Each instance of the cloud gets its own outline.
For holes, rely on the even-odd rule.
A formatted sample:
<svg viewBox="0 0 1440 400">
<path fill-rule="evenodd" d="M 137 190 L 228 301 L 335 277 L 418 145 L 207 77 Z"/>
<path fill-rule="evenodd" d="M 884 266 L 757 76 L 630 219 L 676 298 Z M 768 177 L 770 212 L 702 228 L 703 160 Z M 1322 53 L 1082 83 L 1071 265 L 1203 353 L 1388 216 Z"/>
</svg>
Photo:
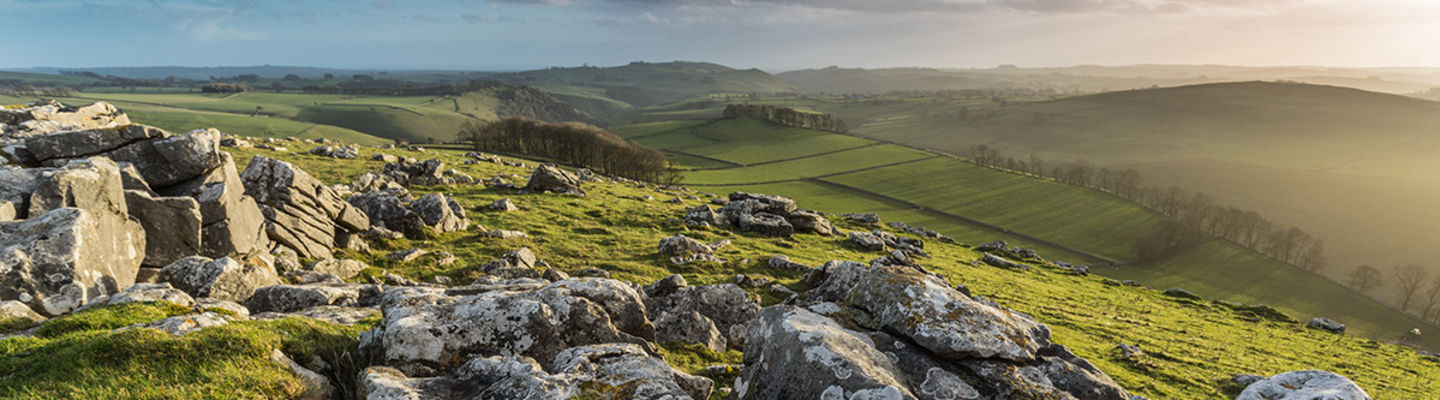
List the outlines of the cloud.
<svg viewBox="0 0 1440 400">
<path fill-rule="evenodd" d="M 249 41 L 261 40 L 267 38 L 269 33 L 262 31 L 255 31 L 226 27 L 221 25 L 226 19 L 222 18 L 194 21 L 188 20 L 180 22 L 176 27 L 178 31 L 187 33 L 197 41 L 204 42 Z"/>
</svg>

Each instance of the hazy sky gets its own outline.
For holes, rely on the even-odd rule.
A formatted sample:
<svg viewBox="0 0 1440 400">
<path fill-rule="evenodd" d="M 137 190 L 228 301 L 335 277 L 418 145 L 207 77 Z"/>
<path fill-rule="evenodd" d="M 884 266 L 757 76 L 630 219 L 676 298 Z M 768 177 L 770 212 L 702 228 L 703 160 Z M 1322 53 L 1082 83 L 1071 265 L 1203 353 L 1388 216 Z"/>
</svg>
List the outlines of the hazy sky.
<svg viewBox="0 0 1440 400">
<path fill-rule="evenodd" d="M 987 67 L 1002 64 L 1053 66 L 1082 64 L 1199 63 L 1254 65 L 1440 66 L 1440 0 L 601 0 L 180 0 L 0 0 L 0 67 L 64 66 L 69 67 L 166 65 L 202 66 L 263 64 L 379 68 L 485 68 L 591 64 L 612 65 L 634 61 L 692 60 L 777 70 L 836 65 L 862 67 L 900 66 Z"/>
</svg>

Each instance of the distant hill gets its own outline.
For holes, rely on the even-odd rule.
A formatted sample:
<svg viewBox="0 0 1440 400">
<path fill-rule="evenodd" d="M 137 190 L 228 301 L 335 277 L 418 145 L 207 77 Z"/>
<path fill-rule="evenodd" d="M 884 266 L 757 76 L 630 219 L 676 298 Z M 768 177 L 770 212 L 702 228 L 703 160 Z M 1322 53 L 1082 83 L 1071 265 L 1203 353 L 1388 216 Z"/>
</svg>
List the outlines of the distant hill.
<svg viewBox="0 0 1440 400">
<path fill-rule="evenodd" d="M 1009 66 L 980 69 L 900 68 L 869 69 L 832 67 L 784 72 L 776 75 L 805 92 L 875 94 L 896 91 L 935 90 L 1012 90 L 1027 89 L 1047 94 L 1088 93 L 1147 88 L 1154 86 L 1167 87 L 1198 84 L 1253 80 L 1280 80 L 1344 86 L 1396 94 L 1409 94 L 1440 86 L 1440 69 L 1412 68 L 1254 67 L 1203 65 L 1133 65 L 1129 66 L 1078 66 L 1047 68 L 1024 68 Z"/>
<path fill-rule="evenodd" d="M 681 98 L 712 93 L 775 93 L 796 91 L 795 86 L 768 73 L 757 69 L 740 70 L 713 63 L 675 61 L 660 63 L 637 62 L 621 66 L 609 67 L 591 67 L 555 68 L 511 73 L 495 74 L 494 78 L 514 83 L 536 86 L 546 91 L 563 92 L 577 88 L 599 88 L 605 97 L 633 105 L 648 105 Z"/>
<path fill-rule="evenodd" d="M 1253 82 L 1244 82 L 1116 92 L 1013 105 L 982 115 L 957 112 L 924 115 L 925 126 L 942 127 L 903 132 L 866 126 L 866 121 L 851 118 L 854 133 L 954 152 L 963 152 L 971 145 L 986 144 L 1018 159 L 1034 154 L 1051 161 L 1066 162 L 1083 159 L 1096 166 L 1138 169 L 1149 186 L 1175 186 L 1214 194 L 1221 203 L 1257 211 L 1276 222 L 1299 227 L 1326 241 L 1331 276 L 1341 276 L 1359 263 L 1382 267 L 1413 263 L 1439 267 L 1440 248 L 1427 244 L 1440 242 L 1440 213 L 1430 201 L 1440 196 L 1440 103 L 1405 97 L 1331 86 Z"/>
</svg>

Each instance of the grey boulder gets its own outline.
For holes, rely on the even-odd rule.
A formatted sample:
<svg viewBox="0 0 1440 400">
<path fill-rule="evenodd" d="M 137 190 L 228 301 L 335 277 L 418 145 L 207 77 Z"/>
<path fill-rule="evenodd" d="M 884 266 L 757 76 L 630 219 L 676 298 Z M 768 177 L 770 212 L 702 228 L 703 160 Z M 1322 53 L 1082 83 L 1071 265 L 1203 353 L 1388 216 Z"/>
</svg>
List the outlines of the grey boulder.
<svg viewBox="0 0 1440 400">
<path fill-rule="evenodd" d="M 1371 398 L 1365 391 L 1348 378 L 1330 372 L 1318 370 L 1303 370 L 1284 373 L 1250 384 L 1235 400 L 1370 400 Z"/>
<path fill-rule="evenodd" d="M 192 256 L 175 261 L 161 270 L 160 279 L 196 297 L 205 297 L 242 303 L 247 300 L 260 288 L 279 284 L 280 280 L 274 270 L 263 266 L 248 266 L 228 257 L 213 259 L 197 256 Z"/>
</svg>

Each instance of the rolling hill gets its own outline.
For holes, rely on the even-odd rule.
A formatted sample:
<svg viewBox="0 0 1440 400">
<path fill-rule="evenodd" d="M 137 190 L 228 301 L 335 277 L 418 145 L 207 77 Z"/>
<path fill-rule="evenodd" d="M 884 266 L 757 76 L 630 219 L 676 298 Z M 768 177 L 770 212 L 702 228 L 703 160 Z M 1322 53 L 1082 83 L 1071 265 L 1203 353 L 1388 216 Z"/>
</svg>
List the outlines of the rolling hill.
<svg viewBox="0 0 1440 400">
<path fill-rule="evenodd" d="M 1424 200 L 1440 192 L 1440 134 L 1440 103 L 1339 87 L 1284 83 L 1243 82 L 1109 93 L 1011 105 L 983 115 L 942 112 L 913 115 L 902 120 L 863 119 L 852 132 L 869 137 L 955 152 L 983 143 L 1019 158 L 1035 153 L 1047 160 L 1067 162 L 1082 159 L 1096 166 L 1137 169 L 1150 186 L 1175 186 L 1210 193 L 1223 203 L 1257 211 L 1280 223 L 1299 227 L 1328 242 L 1331 276 L 1340 276 L 1356 265 L 1434 264 L 1440 249 L 1425 244 L 1440 241 L 1440 232 L 1430 228 L 1440 223 L 1440 214 Z"/>
<path fill-rule="evenodd" d="M 1125 66 L 1084 66 L 1029 68 L 1006 66 L 991 68 L 953 69 L 925 68 L 887 68 L 873 69 L 832 67 L 782 72 L 776 75 L 807 93 L 843 93 L 878 94 L 896 91 L 972 90 L 1011 91 L 1019 90 L 1042 91 L 1047 94 L 1090 93 L 1132 89 L 1255 80 L 1289 81 L 1342 86 L 1395 94 L 1412 94 L 1440 85 L 1440 70 L 1424 68 L 1372 68 L 1290 67 L 1252 67 L 1213 65 L 1129 65 Z"/>
<path fill-rule="evenodd" d="M 1228 243 L 1215 241 L 1156 262 L 1138 265 L 1126 263 L 1135 258 L 1134 242 L 1158 227 L 1160 215 L 1104 192 L 978 166 L 943 154 L 846 135 L 776 126 L 745 118 L 733 120 L 683 120 L 616 126 L 615 132 L 647 145 L 663 149 L 684 172 L 685 183 L 700 190 L 778 193 L 833 212 L 877 212 L 885 221 L 904 221 L 934 229 L 969 244 L 1000 240 L 1036 249 L 1050 258 L 1080 263 L 1121 264 L 1093 271 L 1121 279 L 1136 279 L 1159 288 L 1181 287 L 1217 300 L 1268 304 L 1299 318 L 1323 316 L 1349 321 L 1353 333 L 1387 341 L 1412 328 L 1433 326 L 1333 282 Z M 1429 345 L 1440 345 L 1440 340 L 1428 340 Z"/>
<path fill-rule="evenodd" d="M 742 70 L 711 63 L 675 61 L 659 63 L 637 62 L 615 67 L 593 67 L 555 68 L 493 75 L 493 78 L 517 84 L 531 85 L 546 91 L 574 97 L 594 98 L 598 95 L 630 105 L 643 106 L 711 93 L 775 93 L 796 91 L 795 86 L 768 73 L 757 69 Z"/>
</svg>

